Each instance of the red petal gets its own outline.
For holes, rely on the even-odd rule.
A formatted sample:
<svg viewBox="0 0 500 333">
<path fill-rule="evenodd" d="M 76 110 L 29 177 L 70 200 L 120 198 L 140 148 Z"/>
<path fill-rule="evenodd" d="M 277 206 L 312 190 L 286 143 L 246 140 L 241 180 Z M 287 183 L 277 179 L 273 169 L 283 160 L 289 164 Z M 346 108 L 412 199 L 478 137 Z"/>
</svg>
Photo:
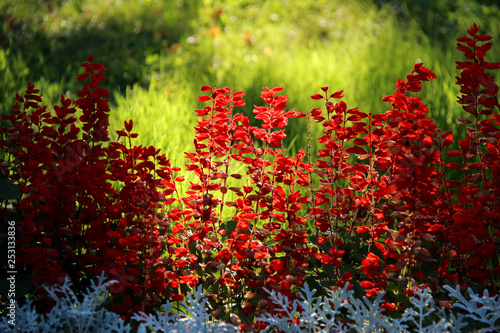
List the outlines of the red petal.
<svg viewBox="0 0 500 333">
<path fill-rule="evenodd" d="M 492 37 L 488 35 L 478 35 L 474 36 L 477 41 L 487 41 L 491 39 L 492 39 Z"/>
<path fill-rule="evenodd" d="M 467 37 L 460 37 L 456 39 L 458 40 L 456 41 L 464 43 L 470 42 L 474 41 L 471 38 Z"/>
<path fill-rule="evenodd" d="M 365 288 L 373 288 L 374 286 L 374 284 L 372 282 L 368 281 L 363 281 L 360 283 L 360 287 L 361 286 Z"/>
<path fill-rule="evenodd" d="M 120 136 L 126 137 L 128 136 L 126 132 L 122 130 L 117 130 L 116 133 Z"/>
<path fill-rule="evenodd" d="M 353 146 L 351 147 L 350 147 L 345 150 L 347 153 L 360 154 L 367 154 L 367 151 L 364 149 L 358 146 Z"/>
<path fill-rule="evenodd" d="M 454 150 L 447 152 L 446 155 L 451 157 L 455 157 L 463 155 L 461 154 L 462 153 L 456 150 Z"/>
<path fill-rule="evenodd" d="M 77 77 L 77 80 L 82 81 L 83 81 L 90 77 L 91 76 L 87 73 L 81 73 L 83 74 L 79 74 Z"/>
<path fill-rule="evenodd" d="M 106 66 L 105 68 L 101 63 L 94 63 L 93 66 L 93 70 L 96 71 L 104 71 L 106 70 Z"/>
<path fill-rule="evenodd" d="M 468 34 L 472 36 L 473 36 L 479 31 L 480 27 L 481 26 L 477 26 L 476 23 L 473 23 L 473 26 L 469 29 L 467 31 Z"/>
<path fill-rule="evenodd" d="M 208 96 L 199 96 L 197 100 L 201 102 L 209 101 L 211 98 Z"/>
<path fill-rule="evenodd" d="M 338 98 L 336 99 L 344 97 L 343 90 L 339 91 L 338 91 L 330 95 L 330 98 Z"/>
<path fill-rule="evenodd" d="M 386 187 L 381 189 L 374 192 L 374 195 L 378 198 L 379 198 L 385 195 L 394 193 L 397 189 L 397 185 L 393 184 L 394 185 L 386 186 Z"/>
<path fill-rule="evenodd" d="M 133 121 L 131 118 L 129 122 L 125 121 L 124 120 L 124 124 L 126 131 L 130 132 L 132 130 L 133 126 Z"/>
<path fill-rule="evenodd" d="M 453 143 L 454 140 L 453 135 L 451 131 L 446 131 L 443 136 L 445 137 L 442 144 L 443 146 L 444 147 L 449 145 Z"/>
</svg>

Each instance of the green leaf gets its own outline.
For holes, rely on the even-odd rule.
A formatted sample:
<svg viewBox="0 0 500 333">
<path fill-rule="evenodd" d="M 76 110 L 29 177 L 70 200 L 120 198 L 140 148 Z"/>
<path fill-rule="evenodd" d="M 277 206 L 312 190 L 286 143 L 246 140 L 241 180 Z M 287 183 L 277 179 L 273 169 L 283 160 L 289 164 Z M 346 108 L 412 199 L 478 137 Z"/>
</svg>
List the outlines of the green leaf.
<svg viewBox="0 0 500 333">
<path fill-rule="evenodd" d="M 317 277 L 310 275 L 311 276 L 306 276 L 306 282 L 309 286 L 311 290 L 315 289 L 317 293 L 316 292 L 315 297 L 323 296 L 327 296 L 331 294 L 330 293 L 328 287 L 323 286 L 320 282 L 321 282 L 319 277 Z"/>
</svg>

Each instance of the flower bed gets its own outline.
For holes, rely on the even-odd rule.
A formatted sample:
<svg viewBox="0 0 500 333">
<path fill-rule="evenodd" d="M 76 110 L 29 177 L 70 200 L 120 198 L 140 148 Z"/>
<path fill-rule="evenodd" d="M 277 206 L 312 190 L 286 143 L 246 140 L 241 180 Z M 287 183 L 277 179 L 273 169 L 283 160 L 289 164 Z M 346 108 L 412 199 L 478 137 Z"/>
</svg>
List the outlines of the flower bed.
<svg viewBox="0 0 500 333">
<path fill-rule="evenodd" d="M 386 316 L 380 306 L 385 293 L 380 293 L 372 303 L 365 296 L 362 301 L 354 298 L 348 284 L 325 297 L 315 298 L 315 290 L 310 290 L 306 283 L 299 298 L 292 302 L 283 295 L 274 291 L 269 294 L 271 300 L 276 307 L 282 310 L 284 315 L 278 316 L 267 313 L 257 319 L 268 325 L 264 332 L 336 332 L 461 332 L 465 329 L 482 328 L 481 332 L 495 332 L 499 326 L 495 324 L 500 318 L 500 296 L 491 297 L 487 294 L 481 297 L 469 289 L 470 301 L 464 298 L 459 287 L 455 289 L 445 286 L 451 298 L 456 299 L 455 308 L 460 310 L 460 314 L 438 306 L 434 302 L 430 289 L 417 289 L 410 305 L 399 319 Z M 187 299 L 181 303 L 187 312 L 174 312 L 175 304 L 167 301 L 162 310 L 152 314 L 141 313 L 134 315 L 132 324 L 126 322 L 116 314 L 105 309 L 106 297 L 109 293 L 108 288 L 117 281 L 105 282 L 105 278 L 102 274 L 79 299 L 71 289 L 71 283 L 67 278 L 63 284 L 49 287 L 45 289 L 56 305 L 45 315 L 38 314 L 28 298 L 25 305 L 17 310 L 20 327 L 15 328 L 10 325 L 7 318 L 1 318 L 0 323 L 1 332 L 103 332 L 126 333 L 134 331 L 141 332 L 240 332 L 234 325 L 212 319 L 206 311 L 207 295 L 203 295 L 201 287 L 193 289 L 193 295 L 188 294 Z M 235 325 L 239 320 L 233 316 Z"/>
<path fill-rule="evenodd" d="M 280 296 L 295 301 L 306 283 L 316 289 L 319 298 L 339 288 L 358 299 L 364 296 L 374 299 L 376 306 L 405 326 L 409 306 L 430 296 L 444 306 L 452 306 L 444 290 L 447 284 L 473 288 L 471 292 L 498 291 L 500 267 L 498 260 L 500 208 L 499 118 L 498 88 L 490 71 L 500 68 L 500 63 L 485 62 L 490 36 L 479 35 L 475 23 L 459 41 L 457 49 L 465 54 L 466 61 L 457 62 L 461 95 L 458 100 L 468 118 L 456 120 L 465 129 L 466 137 L 458 141 L 458 150 L 451 149 L 455 134 L 437 128 L 420 98 L 414 95 L 422 90 L 422 82 L 437 78 L 432 71 L 417 63 L 405 80 L 397 80 L 395 94 L 382 98 L 391 108 L 385 113 L 373 113 L 350 108 L 341 100 L 343 93 L 325 87 L 311 97 L 326 104 L 307 113 L 287 109 L 287 96 L 280 94 L 282 87 L 264 88 L 261 95 L 265 105 L 252 108 L 261 126 L 251 126 L 248 117 L 236 111 L 245 106 L 243 91 L 203 86 L 199 101 L 208 105 L 197 111 L 193 152 L 184 152 L 188 162 L 184 170 L 173 165 L 156 147 L 133 146 L 133 120 L 126 121 L 116 140 L 111 140 L 108 130 L 108 91 L 99 87 L 106 68 L 90 56 L 77 80 L 86 81 L 75 102 L 61 96 L 60 105 L 49 112 L 36 88 L 29 83 L 25 96 L 17 96 L 10 114 L 1 117 L 10 124 L 0 129 L 3 159 L 0 169 L 23 195 L 11 190 L 12 207 L 2 206 L 2 219 L 17 222 L 17 270 L 31 280 L 38 312 L 48 312 L 56 303 L 41 285 L 61 285 L 69 277 L 76 295 L 81 295 L 102 272 L 116 283 L 106 285 L 111 295 L 105 306 L 125 319 L 136 318 L 138 312 L 156 312 L 165 301 L 176 302 L 206 294 L 206 308 L 212 320 L 231 321 L 243 330 L 265 330 L 274 318 L 289 315 L 290 308 L 303 312 L 303 306 L 288 308 L 275 302 Z M 284 147 L 289 118 L 305 118 L 311 129 L 317 122 L 325 129 L 318 139 L 309 135 L 307 146 L 291 156 Z M 352 300 L 351 325 L 360 325 L 361 305 Z M 311 154 L 311 145 L 319 146 L 317 157 Z M 181 303 L 172 303 L 172 310 L 182 311 Z M 459 178 L 449 178 L 452 170 L 458 170 Z"/>
</svg>

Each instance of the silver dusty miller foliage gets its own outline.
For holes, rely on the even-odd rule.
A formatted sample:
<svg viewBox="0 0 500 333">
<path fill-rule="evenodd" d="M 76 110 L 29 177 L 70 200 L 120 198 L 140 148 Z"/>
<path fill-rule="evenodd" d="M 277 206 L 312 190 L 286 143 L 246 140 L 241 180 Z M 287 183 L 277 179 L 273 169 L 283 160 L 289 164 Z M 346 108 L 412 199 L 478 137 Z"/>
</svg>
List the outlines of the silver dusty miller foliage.
<svg viewBox="0 0 500 333">
<path fill-rule="evenodd" d="M 490 297 L 486 290 L 482 297 L 469 289 L 467 298 L 462 295 L 459 288 L 444 287 L 456 301 L 453 305 L 453 310 L 446 310 L 435 305 L 434 301 L 429 289 L 416 289 L 410 305 L 399 319 L 387 317 L 380 308 L 384 294 L 380 293 L 373 302 L 364 297 L 357 300 L 347 286 L 330 293 L 329 297 L 314 297 L 315 291 L 305 285 L 300 298 L 292 301 L 281 294 L 274 291 L 268 292 L 277 309 L 281 311 L 282 315 L 276 316 L 265 313 L 257 319 L 268 324 L 265 332 L 281 331 L 294 333 L 319 332 L 462 332 L 472 326 L 476 327 L 475 332 L 500 332 L 500 296 Z M 0 332 L 45 333 L 61 332 L 68 333 L 123 333 L 170 332 L 174 333 L 195 332 L 241 332 L 238 328 L 228 323 L 212 320 L 206 310 L 207 301 L 202 292 L 201 287 L 195 289 L 182 304 L 188 313 L 172 312 L 172 303 L 168 302 L 163 306 L 163 313 L 159 311 L 153 314 L 139 313 L 135 314 L 132 319 L 138 322 L 138 328 L 134 329 L 116 314 L 106 310 L 103 305 L 109 293 L 107 287 L 116 281 L 106 281 L 102 274 L 88 289 L 80 302 L 71 289 L 71 282 L 67 279 L 62 285 L 46 287 L 48 294 L 57 303 L 47 315 L 37 313 L 31 300 L 27 298 L 24 305 L 16 308 L 16 326 L 11 325 L 6 317 L 0 318 Z"/>
</svg>

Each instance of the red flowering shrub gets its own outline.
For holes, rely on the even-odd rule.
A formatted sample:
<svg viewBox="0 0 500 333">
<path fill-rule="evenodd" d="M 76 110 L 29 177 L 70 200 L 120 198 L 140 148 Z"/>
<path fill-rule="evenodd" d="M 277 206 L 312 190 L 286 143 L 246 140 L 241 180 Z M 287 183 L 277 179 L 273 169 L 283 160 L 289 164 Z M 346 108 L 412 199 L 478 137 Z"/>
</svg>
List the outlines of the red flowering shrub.
<svg viewBox="0 0 500 333">
<path fill-rule="evenodd" d="M 500 68 L 500 64 L 483 60 L 492 43 L 480 44 L 492 37 L 477 34 L 479 29 L 474 23 L 467 36 L 458 39 L 458 48 L 468 60 L 457 64 L 461 94 L 458 101 L 472 118 L 457 120 L 466 127 L 467 138 L 459 141 L 460 150 L 444 151 L 454 141 L 451 131 L 442 132 L 428 116 L 428 109 L 415 94 L 422 90 L 422 82 L 437 78 L 434 73 L 418 63 L 405 80 L 397 80 L 395 93 L 382 99 L 390 104 L 390 110 L 382 114 L 365 113 L 342 102 L 343 91 L 330 93 L 327 86 L 311 98 L 325 101 L 325 109 L 316 108 L 307 113 L 286 110 L 288 98 L 280 94 L 282 87 L 264 88 L 261 96 L 265 104 L 252 109 L 261 125 L 252 127 L 248 118 L 235 110 L 244 106 L 244 92 L 204 86 L 198 100 L 209 104 L 196 112 L 194 150 L 186 153 L 186 172 L 193 172 L 197 180 L 189 184 L 185 197 L 181 195 L 176 185 L 186 180 L 155 147 L 132 146 L 133 121 L 126 121 L 117 143 L 109 140 L 107 91 L 99 87 L 105 68 L 90 56 L 78 80 L 88 80 L 74 102 L 61 96 L 61 105 L 49 112 L 32 84 L 4 118 L 11 126 L 0 129 L 4 160 L 0 170 L 19 185 L 23 196 L 7 214 L 15 214 L 19 229 L 18 264 L 37 287 L 45 283 L 59 283 L 69 275 L 79 292 L 85 289 L 86 281 L 103 272 L 120 283 L 112 286 L 113 310 L 124 315 L 154 308 L 166 299 L 180 300 L 198 284 L 203 284 L 214 317 L 231 319 L 242 327 L 262 327 L 254 318 L 263 311 L 276 312 L 263 289 L 274 289 L 294 299 L 303 283 L 312 284 L 321 291 L 349 283 L 358 291 L 370 296 L 389 290 L 383 307 L 389 310 L 401 309 L 410 290 L 425 283 L 438 292 L 445 283 L 477 284 L 497 292 L 499 279 L 500 209 L 499 115 L 498 88 L 490 71 Z M 308 148 L 288 157 L 283 142 L 289 118 L 306 118 L 310 128 Z M 313 122 L 323 125 L 323 135 L 316 139 L 320 147 L 316 160 L 311 154 Z M 448 179 L 449 168 L 462 171 L 462 179 Z M 51 306 L 40 294 L 39 306 Z"/>
<path fill-rule="evenodd" d="M 167 159 L 154 148 L 132 147 L 130 139 L 138 136 L 132 132 L 132 120 L 124 123 L 126 130 L 117 133 L 128 141 L 127 145 L 109 141 L 107 91 L 97 86 L 105 77 L 101 72 L 106 68 L 89 57 L 89 62 L 82 65 L 87 73 L 79 75 L 78 80 L 90 80 L 78 94 L 80 98 L 74 102 L 61 96 L 61 106 L 55 106 L 53 114 L 40 104 L 42 99 L 30 83 L 24 97 L 16 96 L 17 103 L 12 107 L 11 114 L 3 116 L 3 120 L 12 123 L 10 128 L 1 128 L 6 137 L 0 143 L 6 157 L 1 171 L 19 184 L 23 197 L 15 204 L 20 234 L 17 246 L 19 264 L 31 278 L 35 288 L 43 284 L 61 283 L 69 275 L 78 289 L 85 290 L 85 280 L 106 271 L 107 275 L 119 281 L 121 285 L 114 285 L 111 293 L 121 295 L 114 310 L 124 313 L 143 309 L 153 302 L 161 301 L 165 286 L 162 258 L 162 238 L 166 230 L 165 216 L 162 212 L 163 196 L 162 181 L 170 179 L 173 171 Z M 77 127 L 76 109 L 81 110 L 81 128 Z"/>
</svg>

